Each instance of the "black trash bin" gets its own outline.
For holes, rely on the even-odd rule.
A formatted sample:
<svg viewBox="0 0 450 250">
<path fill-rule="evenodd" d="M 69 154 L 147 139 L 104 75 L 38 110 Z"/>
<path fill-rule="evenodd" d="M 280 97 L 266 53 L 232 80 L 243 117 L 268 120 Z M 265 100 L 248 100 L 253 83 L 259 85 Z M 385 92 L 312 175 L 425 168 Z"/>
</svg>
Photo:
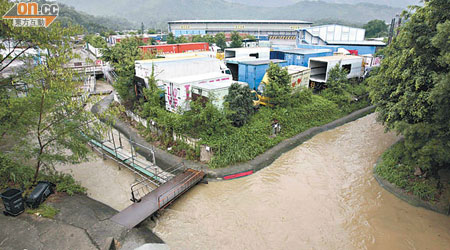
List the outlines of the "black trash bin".
<svg viewBox="0 0 450 250">
<path fill-rule="evenodd" d="M 8 188 L 7 190 L 0 195 L 3 201 L 5 209 L 4 214 L 7 215 L 16 216 L 24 212 L 25 208 L 24 204 L 24 200 L 22 196 L 23 191 L 16 189 Z"/>
<path fill-rule="evenodd" d="M 44 200 L 54 192 L 53 190 L 54 184 L 50 182 L 44 181 L 39 181 L 37 185 L 28 197 L 26 201 L 26 202 L 28 206 L 29 207 L 33 209 L 37 208 Z"/>
</svg>

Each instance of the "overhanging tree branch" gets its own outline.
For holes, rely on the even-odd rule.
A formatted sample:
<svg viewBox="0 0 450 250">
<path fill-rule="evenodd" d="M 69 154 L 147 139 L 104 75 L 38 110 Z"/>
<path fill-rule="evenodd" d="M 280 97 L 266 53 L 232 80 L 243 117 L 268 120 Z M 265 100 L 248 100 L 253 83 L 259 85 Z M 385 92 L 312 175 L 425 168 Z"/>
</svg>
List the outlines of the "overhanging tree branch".
<svg viewBox="0 0 450 250">
<path fill-rule="evenodd" d="M 5 69 L 13 62 L 25 52 L 32 47 L 30 46 L 25 49 L 15 57 L 3 67 L 0 69 L 0 73 L 1 72 Z"/>
</svg>

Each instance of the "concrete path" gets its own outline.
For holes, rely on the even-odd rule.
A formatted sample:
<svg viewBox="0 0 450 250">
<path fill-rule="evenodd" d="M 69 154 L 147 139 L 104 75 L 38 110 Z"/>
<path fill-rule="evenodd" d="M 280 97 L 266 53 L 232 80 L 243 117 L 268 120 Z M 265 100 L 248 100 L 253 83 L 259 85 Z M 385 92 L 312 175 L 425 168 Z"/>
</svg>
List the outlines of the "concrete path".
<svg viewBox="0 0 450 250">
<path fill-rule="evenodd" d="M 83 195 L 77 195 L 73 196 L 62 196 L 47 203 L 60 210 L 53 220 L 24 213 L 17 217 L 4 216 L 0 213 L 0 249 L 4 250 L 23 249 L 27 249 L 31 250 L 38 249 L 104 249 L 111 237 L 117 241 L 116 247 L 120 249 L 134 249 L 148 243 L 163 243 L 163 241 L 155 235 L 148 228 L 143 226 L 130 230 L 109 220 L 117 211 L 101 203 Z M 0 210 L 4 210 L 2 202 Z"/>
</svg>

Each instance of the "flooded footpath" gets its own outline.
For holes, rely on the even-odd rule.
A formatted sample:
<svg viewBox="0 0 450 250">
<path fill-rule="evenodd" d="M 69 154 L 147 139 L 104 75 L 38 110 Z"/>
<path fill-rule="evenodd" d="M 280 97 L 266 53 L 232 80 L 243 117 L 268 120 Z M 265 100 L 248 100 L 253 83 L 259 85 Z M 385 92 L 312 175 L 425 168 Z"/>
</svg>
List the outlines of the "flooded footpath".
<svg viewBox="0 0 450 250">
<path fill-rule="evenodd" d="M 87 188 L 87 196 L 91 198 L 99 201 L 119 211 L 127 207 L 133 203 L 130 200 L 131 196 L 130 187 L 135 181 L 135 174 L 131 171 L 111 160 L 103 160 L 101 156 L 95 154 L 91 156 L 89 161 L 74 165 L 64 165 L 55 167 L 57 170 L 66 173 L 70 173 L 82 186 Z"/>
<path fill-rule="evenodd" d="M 200 184 L 185 194 L 163 212 L 154 231 L 173 249 L 448 249 L 450 245 L 450 217 L 412 206 L 400 200 L 379 186 L 372 174 L 373 167 L 379 156 L 398 139 L 393 133 L 384 133 L 384 127 L 375 121 L 375 113 L 340 127 L 320 134 L 280 157 L 270 166 L 249 177 L 230 181 L 211 182 L 207 185 Z"/>
</svg>

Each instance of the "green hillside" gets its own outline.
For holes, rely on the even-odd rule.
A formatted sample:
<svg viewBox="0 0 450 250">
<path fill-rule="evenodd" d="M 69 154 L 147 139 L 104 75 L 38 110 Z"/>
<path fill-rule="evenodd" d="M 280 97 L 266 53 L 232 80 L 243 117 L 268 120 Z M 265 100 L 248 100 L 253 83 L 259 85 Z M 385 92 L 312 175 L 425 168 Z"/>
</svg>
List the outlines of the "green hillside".
<svg viewBox="0 0 450 250">
<path fill-rule="evenodd" d="M 150 1 L 140 0 L 136 0 L 131 2 L 126 0 L 80 0 L 76 1 L 68 0 L 61 0 L 59 1 L 72 5 L 78 10 L 84 11 L 90 14 L 102 16 L 106 15 L 122 17 L 137 24 L 143 22 L 148 26 L 153 26 L 166 27 L 169 20 L 188 19 L 295 19 L 300 20 L 315 21 L 323 19 L 339 20 L 350 23 L 362 24 L 374 19 L 380 19 L 388 21 L 396 14 L 401 12 L 401 8 L 395 8 L 387 6 L 363 3 L 353 5 L 349 4 L 339 4 L 316 1 L 304 1 L 285 7 L 257 7 L 227 2 L 223 0 L 154 0 Z"/>
<path fill-rule="evenodd" d="M 238 3 L 255 6 L 264 6 L 275 7 L 291 5 L 295 3 L 303 1 L 304 0 L 224 0 L 232 3 Z M 405 8 L 410 5 L 417 5 L 421 4 L 419 0 L 377 0 L 376 3 L 381 5 L 385 5 L 395 7 Z M 344 3 L 348 4 L 367 3 L 373 3 L 373 0 L 322 0 L 323 2 L 334 3 Z"/>
<path fill-rule="evenodd" d="M 98 17 L 75 10 L 73 7 L 60 4 L 60 12 L 57 20 L 61 22 L 65 26 L 73 24 L 77 24 L 83 27 L 87 32 L 92 33 L 99 33 L 104 31 L 113 30 L 120 30 L 133 28 L 135 26 L 124 18 Z"/>
</svg>

